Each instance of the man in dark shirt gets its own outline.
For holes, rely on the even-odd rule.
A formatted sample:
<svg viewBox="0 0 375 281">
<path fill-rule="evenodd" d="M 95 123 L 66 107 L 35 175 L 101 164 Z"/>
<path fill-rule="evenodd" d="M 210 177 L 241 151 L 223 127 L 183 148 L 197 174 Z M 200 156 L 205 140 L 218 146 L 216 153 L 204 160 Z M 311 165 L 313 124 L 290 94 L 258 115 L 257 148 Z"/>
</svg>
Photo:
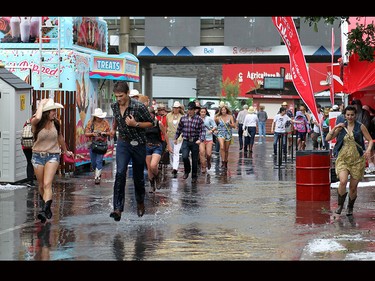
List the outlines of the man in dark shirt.
<svg viewBox="0 0 375 281">
<path fill-rule="evenodd" d="M 126 81 L 117 81 L 114 86 L 113 91 L 117 101 L 111 105 L 113 112 L 114 119 L 112 127 L 111 136 L 114 136 L 117 129 L 119 133 L 116 149 L 116 173 L 113 194 L 113 212 L 109 215 L 116 221 L 120 221 L 122 213 L 124 209 L 125 193 L 127 167 L 130 160 L 132 160 L 134 186 L 135 192 L 135 197 L 137 204 L 137 213 L 139 217 L 143 216 L 145 209 L 144 202 L 145 192 L 144 169 L 146 154 L 146 145 L 145 128 L 153 126 L 153 120 L 146 106 L 135 99 L 129 97 L 129 87 Z"/>
<path fill-rule="evenodd" d="M 195 113 L 196 106 L 195 102 L 189 102 L 188 107 L 187 106 L 188 111 L 186 115 L 182 116 L 178 125 L 177 130 L 175 135 L 175 139 L 174 143 L 177 144 L 177 140 L 182 133 L 183 138 L 183 142 L 181 147 L 182 157 L 184 165 L 184 172 L 183 179 L 187 179 L 191 171 L 192 173 L 192 183 L 196 183 L 197 179 L 197 175 L 199 152 L 199 144 L 205 140 L 205 128 L 203 120 L 200 116 Z M 189 157 L 190 151 L 192 156 L 192 163 L 190 164 Z"/>
</svg>

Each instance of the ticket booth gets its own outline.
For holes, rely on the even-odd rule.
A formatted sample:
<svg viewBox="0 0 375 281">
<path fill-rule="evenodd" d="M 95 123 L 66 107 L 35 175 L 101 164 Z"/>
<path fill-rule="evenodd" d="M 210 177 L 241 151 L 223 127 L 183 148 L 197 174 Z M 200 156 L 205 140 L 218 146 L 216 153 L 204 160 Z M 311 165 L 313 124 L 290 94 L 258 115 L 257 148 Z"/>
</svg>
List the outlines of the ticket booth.
<svg viewBox="0 0 375 281">
<path fill-rule="evenodd" d="M 27 162 L 22 150 L 21 141 L 22 130 L 24 123 L 32 115 L 31 103 L 32 89 L 33 87 L 3 67 L 0 66 L 0 110 L 1 114 L 0 123 L 0 182 L 13 183 L 27 179 L 26 170 Z"/>
</svg>

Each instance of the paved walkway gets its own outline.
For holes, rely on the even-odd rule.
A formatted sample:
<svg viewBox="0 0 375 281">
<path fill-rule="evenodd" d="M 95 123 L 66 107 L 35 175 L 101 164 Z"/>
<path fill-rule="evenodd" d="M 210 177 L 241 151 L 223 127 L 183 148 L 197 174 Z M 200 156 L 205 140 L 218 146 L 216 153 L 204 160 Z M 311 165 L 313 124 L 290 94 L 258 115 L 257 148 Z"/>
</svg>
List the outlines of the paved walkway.
<svg viewBox="0 0 375 281">
<path fill-rule="evenodd" d="M 146 193 L 146 214 L 141 218 L 137 217 L 131 168 L 129 168 L 124 213 L 120 222 L 116 222 L 108 216 L 112 209 L 112 190 L 116 168 L 114 163 L 108 163 L 104 166 L 102 183 L 95 186 L 92 173 L 87 171 L 67 177 L 58 175 L 54 187 L 53 216 L 49 223 L 42 225 L 37 219 L 37 189 L 23 186 L 5 185 L 0 186 L 0 260 L 24 261 L 33 260 L 45 260 L 132 261 L 136 260 L 157 261 L 269 261 L 375 260 L 375 208 L 374 201 L 375 187 L 370 178 L 365 178 L 359 191 L 352 218 L 346 216 L 344 210 L 340 217 L 331 213 L 337 206 L 336 189 L 331 186 L 329 201 L 296 201 L 296 161 L 290 157 L 279 168 L 277 159 L 272 154 L 272 138 L 265 144 L 255 144 L 252 155 L 246 155 L 239 151 L 237 142 L 230 149 L 230 158 L 227 172 L 221 171 L 218 153 L 214 157 L 213 166 L 207 175 L 200 175 L 197 184 L 191 184 L 191 178 L 182 180 L 183 168 L 181 163 L 177 178 L 173 178 L 169 168 L 165 169 L 161 188 L 154 193 Z"/>
</svg>

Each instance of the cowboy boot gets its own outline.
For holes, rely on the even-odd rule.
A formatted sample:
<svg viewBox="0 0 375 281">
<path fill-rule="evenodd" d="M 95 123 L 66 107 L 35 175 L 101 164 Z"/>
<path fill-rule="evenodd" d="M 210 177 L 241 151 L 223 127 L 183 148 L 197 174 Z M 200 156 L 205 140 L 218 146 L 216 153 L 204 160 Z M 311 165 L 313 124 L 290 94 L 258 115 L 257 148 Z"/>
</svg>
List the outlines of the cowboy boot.
<svg viewBox="0 0 375 281">
<path fill-rule="evenodd" d="M 150 190 L 149 192 L 151 193 L 155 192 L 156 187 L 155 184 L 155 178 L 153 178 L 149 180 L 151 189 Z"/>
<path fill-rule="evenodd" d="M 206 173 L 206 161 L 203 161 L 201 164 L 201 173 L 204 174 Z"/>
<path fill-rule="evenodd" d="M 225 169 L 225 161 L 222 161 L 222 163 L 221 168 L 224 169 Z"/>
<path fill-rule="evenodd" d="M 44 211 L 47 219 L 50 219 L 52 216 L 52 212 L 50 208 L 51 208 L 52 200 L 49 200 L 45 202 L 45 206 Z"/>
<path fill-rule="evenodd" d="M 207 156 L 207 169 L 210 170 L 211 168 L 211 156 Z"/>
<path fill-rule="evenodd" d="M 100 184 L 101 176 L 101 169 L 97 169 L 96 167 L 95 172 L 95 184 Z"/>
<path fill-rule="evenodd" d="M 353 209 L 355 201 L 357 197 L 356 197 L 353 199 L 350 198 L 350 196 L 349 196 L 349 200 L 347 208 L 347 212 L 346 215 L 348 216 L 352 216 L 353 214 Z"/>
<path fill-rule="evenodd" d="M 43 207 L 41 211 L 39 213 L 37 217 L 39 218 L 42 223 L 45 223 L 46 220 L 51 218 L 52 217 L 52 213 L 50 208 L 52 203 L 52 200 L 49 200 L 45 202 L 46 201 L 42 200 L 43 204 L 42 202 L 41 204 Z"/>
<path fill-rule="evenodd" d="M 39 195 L 39 206 L 41 210 L 43 210 L 45 205 L 45 203 L 43 199 L 42 195 Z"/>
<path fill-rule="evenodd" d="M 347 191 L 345 194 L 341 195 L 340 196 L 339 192 L 337 192 L 338 194 L 338 207 L 335 211 L 336 214 L 341 214 L 344 204 L 347 194 Z"/>
<path fill-rule="evenodd" d="M 45 223 L 47 219 L 46 217 L 45 210 L 45 204 L 43 200 L 43 208 L 39 213 L 37 217 L 41 222 L 41 223 Z"/>
</svg>

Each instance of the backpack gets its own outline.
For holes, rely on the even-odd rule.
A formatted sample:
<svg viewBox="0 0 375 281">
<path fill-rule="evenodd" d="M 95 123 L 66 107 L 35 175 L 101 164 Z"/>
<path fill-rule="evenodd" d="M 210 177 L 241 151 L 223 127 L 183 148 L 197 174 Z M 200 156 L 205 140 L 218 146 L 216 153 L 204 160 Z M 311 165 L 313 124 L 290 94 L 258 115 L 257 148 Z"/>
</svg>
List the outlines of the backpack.
<svg viewBox="0 0 375 281">
<path fill-rule="evenodd" d="M 294 125 L 295 129 L 299 132 L 307 132 L 308 130 L 306 119 L 302 116 L 301 117 L 300 115 L 295 118 L 295 121 L 303 121 L 303 123 L 294 123 Z"/>
<path fill-rule="evenodd" d="M 26 121 L 26 125 L 23 128 L 22 134 L 21 137 L 21 143 L 24 147 L 25 148 L 32 148 L 32 147 L 34 143 L 34 136 L 32 132 L 32 126 L 29 119 Z"/>
</svg>

